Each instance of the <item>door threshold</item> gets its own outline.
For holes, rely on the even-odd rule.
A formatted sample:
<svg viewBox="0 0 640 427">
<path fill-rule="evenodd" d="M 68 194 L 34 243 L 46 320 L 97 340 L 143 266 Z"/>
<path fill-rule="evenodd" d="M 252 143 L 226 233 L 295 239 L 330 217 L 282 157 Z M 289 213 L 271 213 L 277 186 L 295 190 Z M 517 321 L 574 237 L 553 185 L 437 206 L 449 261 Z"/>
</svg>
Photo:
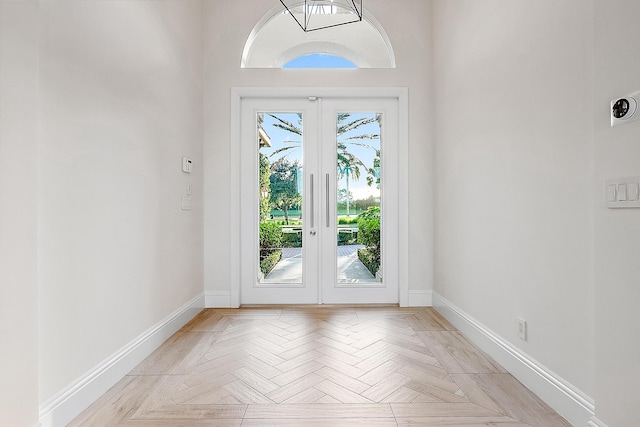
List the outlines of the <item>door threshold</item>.
<svg viewBox="0 0 640 427">
<path fill-rule="evenodd" d="M 278 308 L 306 308 L 319 309 L 342 308 L 383 308 L 387 307 L 392 308 L 399 308 L 399 304 L 395 303 L 395 304 L 382 303 L 378 304 L 365 303 L 361 304 L 347 303 L 349 304 L 241 304 L 239 308 L 244 309 L 263 309 L 267 308 L 271 309 Z"/>
</svg>

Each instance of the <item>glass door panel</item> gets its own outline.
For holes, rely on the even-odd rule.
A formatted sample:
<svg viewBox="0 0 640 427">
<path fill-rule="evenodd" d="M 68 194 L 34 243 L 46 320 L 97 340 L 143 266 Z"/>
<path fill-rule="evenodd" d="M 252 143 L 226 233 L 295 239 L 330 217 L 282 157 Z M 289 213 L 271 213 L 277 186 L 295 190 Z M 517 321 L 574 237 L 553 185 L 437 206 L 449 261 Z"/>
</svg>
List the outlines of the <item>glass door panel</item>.
<svg viewBox="0 0 640 427">
<path fill-rule="evenodd" d="M 259 266 L 258 283 L 263 284 L 303 284 L 303 217 L 304 182 L 303 163 L 303 114 L 297 113 L 259 112 L 256 117 L 259 146 L 259 189 L 258 194 L 260 210 L 259 233 Z"/>
<path fill-rule="evenodd" d="M 322 135 L 321 166 L 324 175 L 331 176 L 323 193 L 323 205 L 328 212 L 322 224 L 321 263 L 321 294 L 323 303 L 395 303 L 399 301 L 398 284 L 398 146 L 399 133 L 397 100 L 380 98 L 362 99 L 324 99 L 321 120 Z"/>
<path fill-rule="evenodd" d="M 337 181 L 336 206 L 337 284 L 368 284 L 380 282 L 382 272 L 380 223 L 381 219 L 381 131 L 382 113 L 338 113 L 335 118 L 336 122 L 336 173 Z"/>
</svg>

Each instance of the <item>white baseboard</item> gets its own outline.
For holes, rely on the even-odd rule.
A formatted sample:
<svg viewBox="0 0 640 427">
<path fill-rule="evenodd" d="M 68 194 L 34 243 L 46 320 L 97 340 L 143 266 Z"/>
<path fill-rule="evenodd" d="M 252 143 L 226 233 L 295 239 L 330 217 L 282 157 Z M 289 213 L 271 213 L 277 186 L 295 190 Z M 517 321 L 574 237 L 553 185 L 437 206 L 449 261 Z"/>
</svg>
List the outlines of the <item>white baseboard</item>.
<svg viewBox="0 0 640 427">
<path fill-rule="evenodd" d="M 231 308 L 231 293 L 228 291 L 206 291 L 205 294 L 205 308 Z"/>
<path fill-rule="evenodd" d="M 594 416 L 595 417 L 592 417 L 588 424 L 588 427 L 607 427 L 607 425 L 598 419 Z"/>
<path fill-rule="evenodd" d="M 584 426 L 593 419 L 594 411 L 594 400 L 578 389 L 536 361 L 503 338 L 499 336 L 434 291 L 433 296 L 433 306 L 462 333 L 476 345 L 491 356 L 515 377 L 561 415 L 575 426 Z M 590 427 L 600 426 L 596 424 Z"/>
<path fill-rule="evenodd" d="M 409 290 L 408 293 L 409 298 L 408 299 L 408 307 L 428 307 L 432 306 L 432 302 L 433 290 Z"/>
<path fill-rule="evenodd" d="M 41 427 L 60 427 L 66 425 L 106 392 L 172 335 L 200 312 L 205 306 L 204 292 L 188 302 L 97 366 L 64 389 L 40 405 L 39 415 Z"/>
</svg>

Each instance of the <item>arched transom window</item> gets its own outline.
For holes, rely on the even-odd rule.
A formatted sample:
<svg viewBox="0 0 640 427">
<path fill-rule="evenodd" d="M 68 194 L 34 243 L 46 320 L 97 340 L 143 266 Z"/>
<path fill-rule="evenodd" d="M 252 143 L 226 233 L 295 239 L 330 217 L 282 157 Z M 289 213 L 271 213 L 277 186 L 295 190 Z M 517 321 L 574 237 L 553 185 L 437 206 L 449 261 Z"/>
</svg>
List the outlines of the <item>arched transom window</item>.
<svg viewBox="0 0 640 427">
<path fill-rule="evenodd" d="M 363 21 L 305 33 L 297 23 L 283 7 L 278 6 L 266 14 L 256 25 L 245 43 L 241 64 L 241 68 L 395 68 L 395 58 L 391 44 L 384 30 L 377 20 L 365 9 Z"/>
</svg>

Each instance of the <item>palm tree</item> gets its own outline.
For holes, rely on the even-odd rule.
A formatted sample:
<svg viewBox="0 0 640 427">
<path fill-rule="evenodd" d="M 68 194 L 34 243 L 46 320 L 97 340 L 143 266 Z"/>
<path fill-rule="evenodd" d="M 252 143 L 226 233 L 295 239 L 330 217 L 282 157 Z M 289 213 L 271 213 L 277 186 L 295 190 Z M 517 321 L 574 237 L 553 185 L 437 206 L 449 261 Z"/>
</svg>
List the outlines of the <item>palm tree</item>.
<svg viewBox="0 0 640 427">
<path fill-rule="evenodd" d="M 375 150 L 376 154 L 373 161 L 373 166 L 368 169 L 369 176 L 366 178 L 368 186 L 372 186 L 375 182 L 376 188 L 380 189 L 380 167 L 381 163 L 380 154 L 380 150 Z"/>
<path fill-rule="evenodd" d="M 339 179 L 346 178 L 346 184 L 347 194 L 349 194 L 349 185 L 350 179 L 359 180 L 361 173 L 360 166 L 370 175 L 367 179 L 369 185 L 376 181 L 379 185 L 380 150 L 362 141 L 369 140 L 380 140 L 380 134 L 365 133 L 353 134 L 351 133 L 362 127 L 375 122 L 381 125 L 381 115 L 377 113 L 373 116 L 355 117 L 350 113 L 339 113 L 337 117 L 336 137 L 337 141 L 337 168 Z M 302 124 L 302 114 L 297 112 L 297 123 L 287 120 L 277 114 L 266 113 L 276 121 L 272 126 L 291 133 L 300 137 L 303 135 Z M 376 151 L 376 156 L 373 167 L 368 168 L 361 159 L 348 150 L 352 145 Z M 278 160 L 284 158 L 291 151 L 300 147 L 301 141 L 286 140 L 287 145 L 274 151 L 270 156 L 282 155 Z M 347 197 L 347 215 L 350 215 L 350 206 L 349 197 Z M 259 119 L 262 124 L 262 115 Z"/>
<path fill-rule="evenodd" d="M 280 129 L 302 137 L 302 114 L 298 113 L 296 114 L 298 118 L 297 123 L 293 123 L 282 118 L 275 114 L 268 113 L 268 115 L 277 121 L 273 126 Z M 278 154 L 287 152 L 300 147 L 301 141 L 286 140 L 285 142 L 290 144 L 274 151 L 269 157 L 272 157 Z M 287 156 L 285 154 L 279 158 Z"/>
<path fill-rule="evenodd" d="M 353 115 L 349 113 L 341 113 L 337 115 L 337 127 L 336 134 L 337 138 L 338 162 L 340 162 L 340 156 L 351 154 L 348 150 L 348 146 L 358 146 L 370 149 L 375 150 L 372 146 L 358 141 L 367 140 L 376 140 L 380 138 L 380 134 L 360 134 L 341 139 L 342 136 L 361 127 L 374 122 L 380 122 L 380 115 L 378 114 L 374 117 L 364 117 L 348 120 Z M 266 113 L 276 121 L 273 126 L 302 137 L 302 114 L 297 113 L 298 121 L 294 123 L 284 119 L 276 114 Z M 300 141 L 284 141 L 291 143 L 271 153 L 271 157 L 300 147 Z M 364 166 L 363 162 L 358 159 L 359 164 Z"/>
<path fill-rule="evenodd" d="M 349 181 L 351 175 L 356 181 L 361 177 L 360 166 L 364 167 L 366 170 L 366 166 L 354 155 L 346 151 L 338 153 L 337 170 L 339 179 L 346 178 L 346 191 L 347 195 L 346 200 L 346 213 L 348 217 L 350 214 L 350 200 Z"/>
</svg>

